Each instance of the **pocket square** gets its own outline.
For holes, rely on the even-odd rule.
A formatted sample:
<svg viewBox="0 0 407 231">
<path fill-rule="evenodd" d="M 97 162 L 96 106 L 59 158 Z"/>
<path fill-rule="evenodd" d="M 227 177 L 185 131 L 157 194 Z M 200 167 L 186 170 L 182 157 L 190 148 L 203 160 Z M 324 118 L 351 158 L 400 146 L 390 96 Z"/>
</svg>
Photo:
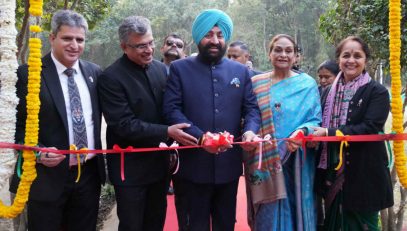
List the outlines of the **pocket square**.
<svg viewBox="0 0 407 231">
<path fill-rule="evenodd" d="M 237 89 L 240 85 L 240 80 L 239 79 L 235 77 L 235 79 L 234 77 L 230 83 L 231 85 L 235 85 L 236 88 L 237 86 Z"/>
</svg>

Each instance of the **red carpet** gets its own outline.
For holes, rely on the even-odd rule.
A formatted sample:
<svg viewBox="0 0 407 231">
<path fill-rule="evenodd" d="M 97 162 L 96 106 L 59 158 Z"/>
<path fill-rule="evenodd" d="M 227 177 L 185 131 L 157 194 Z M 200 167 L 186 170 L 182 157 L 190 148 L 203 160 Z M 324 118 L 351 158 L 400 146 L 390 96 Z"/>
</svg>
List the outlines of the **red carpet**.
<svg viewBox="0 0 407 231">
<path fill-rule="evenodd" d="M 237 222 L 235 225 L 235 230 L 238 231 L 249 231 L 250 229 L 247 224 L 246 198 L 245 184 L 244 177 L 241 177 L 240 179 L 238 191 L 237 202 Z M 175 208 L 174 203 L 174 196 L 167 196 L 167 201 L 168 205 L 167 210 L 166 221 L 164 229 L 164 231 L 177 231 L 178 227 Z"/>
</svg>

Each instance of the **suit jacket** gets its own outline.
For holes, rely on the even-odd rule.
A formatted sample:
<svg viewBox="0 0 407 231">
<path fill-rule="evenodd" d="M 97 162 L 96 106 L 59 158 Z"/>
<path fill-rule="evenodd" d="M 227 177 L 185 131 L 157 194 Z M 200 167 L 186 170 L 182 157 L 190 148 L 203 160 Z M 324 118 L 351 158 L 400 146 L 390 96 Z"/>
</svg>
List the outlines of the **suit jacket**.
<svg viewBox="0 0 407 231">
<path fill-rule="evenodd" d="M 388 159 L 385 144 L 382 140 L 376 142 L 351 142 L 349 146 L 344 148 L 345 180 L 343 186 L 343 208 L 355 211 L 362 211 L 367 212 L 376 211 L 393 206 L 393 193 L 390 173 L 388 167 Z M 342 131 L 344 135 L 378 134 L 379 132 L 383 132 L 383 128 L 388 115 L 390 106 L 389 99 L 389 94 L 386 88 L 372 80 L 372 81 L 358 89 L 349 103 L 346 125 L 340 126 L 338 129 Z M 330 150 L 339 150 L 339 144 L 335 143 L 329 143 Z M 336 128 L 329 128 L 328 131 L 329 136 L 335 136 Z"/>
<path fill-rule="evenodd" d="M 164 97 L 164 114 L 169 124 L 186 123 L 192 124 L 185 131 L 199 139 L 207 130 L 214 133 L 228 131 L 236 138 L 240 138 L 243 132 L 250 130 L 257 134 L 260 127 L 260 113 L 253 90 L 248 68 L 240 63 L 227 59 L 223 59 L 218 63 L 211 64 L 207 63 L 198 56 L 179 60 L 172 62 L 170 69 L 170 75 Z M 226 183 L 236 180 L 242 173 L 242 149 L 236 145 L 231 149 L 216 156 L 201 149 L 180 150 L 180 163 L 179 176 L 196 183 Z M 242 118 L 244 122 L 242 127 Z"/>
<path fill-rule="evenodd" d="M 62 89 L 55 65 L 50 54 L 48 54 L 42 58 L 40 98 L 41 104 L 39 114 L 39 132 L 38 145 L 44 147 L 55 147 L 62 150 L 69 150 L 69 134 L 67 117 L 65 103 Z M 30 193 L 30 199 L 45 201 L 53 201 L 57 199 L 63 191 L 64 182 L 67 180 L 69 168 L 69 157 L 63 160 L 60 164 L 54 167 L 47 167 L 41 164 L 36 164 L 37 176 L 32 185 Z M 100 134 L 101 116 L 97 95 L 96 86 L 96 80 L 101 71 L 97 65 L 86 61 L 80 60 L 79 65 L 88 87 L 91 99 L 93 113 L 95 148 L 100 150 L 101 144 Z M 23 144 L 25 134 L 27 85 L 28 77 L 28 65 L 21 65 L 17 71 L 18 78 L 17 85 L 17 95 L 20 100 L 17 109 L 17 124 L 15 140 Z M 97 158 L 100 178 L 94 180 L 99 180 L 104 184 L 105 178 L 105 174 L 104 159 L 102 155 L 98 155 L 94 158 Z M 15 192 L 19 182 L 18 178 L 15 175 L 11 183 L 10 191 Z"/>
<path fill-rule="evenodd" d="M 107 123 L 107 131 L 106 136 L 108 148 L 112 148 L 115 143 L 124 149 L 129 146 L 136 147 L 158 147 L 160 142 L 166 142 L 168 126 L 164 124 L 164 120 L 162 114 L 162 98 L 166 80 L 166 76 L 165 65 L 155 59 L 146 69 L 132 62 L 125 54 L 104 71 L 100 77 L 98 83 L 98 89 L 103 113 Z M 124 168 L 125 180 L 122 182 L 120 171 L 120 155 L 112 154 L 107 156 L 107 161 L 109 177 L 110 181 L 115 185 L 138 185 L 156 182 L 168 176 L 169 161 L 167 152 L 147 152 L 145 153 L 126 153 L 124 160 Z"/>
</svg>

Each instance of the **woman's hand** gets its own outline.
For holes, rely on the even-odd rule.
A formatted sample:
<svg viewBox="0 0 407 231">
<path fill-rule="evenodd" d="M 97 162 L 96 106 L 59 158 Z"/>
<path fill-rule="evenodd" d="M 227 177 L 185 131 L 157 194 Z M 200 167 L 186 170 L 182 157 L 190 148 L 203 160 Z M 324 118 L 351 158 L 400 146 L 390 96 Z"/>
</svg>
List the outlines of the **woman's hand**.
<svg viewBox="0 0 407 231">
<path fill-rule="evenodd" d="M 304 133 L 302 129 L 299 129 L 297 130 L 291 134 L 291 135 L 289 138 L 291 139 L 286 142 L 287 148 L 287 149 L 291 154 L 291 152 L 295 152 L 301 145 L 302 144 L 302 140 L 298 139 L 293 139 L 300 133 L 304 134 Z"/>
</svg>

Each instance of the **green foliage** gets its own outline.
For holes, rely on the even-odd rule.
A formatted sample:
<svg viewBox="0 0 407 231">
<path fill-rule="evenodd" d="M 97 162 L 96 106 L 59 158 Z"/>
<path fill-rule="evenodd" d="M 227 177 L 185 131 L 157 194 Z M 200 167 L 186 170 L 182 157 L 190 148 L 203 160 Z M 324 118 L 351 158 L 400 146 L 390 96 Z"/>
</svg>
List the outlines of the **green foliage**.
<svg viewBox="0 0 407 231">
<path fill-rule="evenodd" d="M 172 32 L 176 32 L 182 36 L 186 42 L 186 52 L 189 54 L 196 51 L 196 47 L 193 43 L 191 35 L 191 28 L 194 19 L 199 12 L 205 9 L 212 8 L 224 9 L 228 4 L 227 0 L 218 1 L 212 0 L 203 2 L 198 0 L 161 0 L 157 1 L 133 0 L 119 1 L 114 6 L 108 17 L 95 27 L 95 29 L 89 36 L 85 56 L 103 67 L 107 67 L 122 55 L 117 32 L 119 25 L 124 18 L 133 15 L 141 15 L 147 17 L 151 22 L 156 45 L 155 58 L 161 60 L 161 55 L 159 50 L 162 45 L 163 40 L 166 35 Z"/>
<path fill-rule="evenodd" d="M 109 13 L 110 7 L 117 0 L 66 0 L 62 1 L 48 0 L 44 0 L 43 14 L 42 19 L 42 27 L 46 30 L 50 31 L 50 21 L 53 13 L 61 9 L 70 9 L 80 13 L 84 15 L 88 22 L 90 29 L 93 29 L 96 24 L 101 20 Z M 16 0 L 16 10 L 17 28 L 21 29 L 22 22 L 25 12 L 25 0 Z"/>
<path fill-rule="evenodd" d="M 319 63 L 328 58 L 329 48 L 325 46 L 324 42 L 317 31 L 317 21 L 325 6 L 325 1 L 315 0 L 305 0 L 301 1 L 285 0 L 254 0 L 252 1 L 235 1 L 231 6 L 229 10 L 234 21 L 237 26 L 233 39 L 236 40 L 242 40 L 248 43 L 257 65 L 262 70 L 267 70 L 271 68 L 268 56 L 268 45 L 272 37 L 277 34 L 284 33 L 293 36 L 302 50 L 303 59 L 301 64 L 303 70 L 313 75 L 316 67 Z"/>
<path fill-rule="evenodd" d="M 216 8 L 226 11 L 231 17 L 235 26 L 232 40 L 242 40 L 248 44 L 255 61 L 256 69 L 267 70 L 271 68 L 268 58 L 267 46 L 272 36 L 278 33 L 286 33 L 301 39 L 301 44 L 305 58 L 303 64 L 307 72 L 314 69 L 322 61 L 328 57 L 330 47 L 326 47 L 318 32 L 317 25 L 319 15 L 323 12 L 324 0 L 305 0 L 300 2 L 293 0 L 253 0 L 249 1 L 237 0 L 233 1 L 225 0 L 219 1 L 211 0 L 207 1 L 189 0 L 157 0 L 153 2 L 144 0 L 123 0 L 116 3 L 108 17 L 97 26 L 89 38 L 86 55 L 90 59 L 104 67 L 110 64 L 122 54 L 119 44 L 117 30 L 121 20 L 130 15 L 142 15 L 150 19 L 157 46 L 154 58 L 161 59 L 159 49 L 165 36 L 173 31 L 180 34 L 186 42 L 186 53 L 190 54 L 198 50 L 192 40 L 191 33 L 191 27 L 194 19 L 203 9 Z"/>
<path fill-rule="evenodd" d="M 388 65 L 389 50 L 388 19 L 388 0 L 361 0 L 357 2 L 351 1 L 340 0 L 336 1 L 331 1 L 327 10 L 320 18 L 319 28 L 325 38 L 332 44 L 336 44 L 342 39 L 350 35 L 358 35 L 370 45 L 373 61 L 378 60 L 383 60 L 387 62 L 386 65 Z M 406 14 L 407 0 L 401 0 L 402 7 L 402 28 L 401 37 L 402 35 L 401 64 L 403 70 L 406 70 L 407 54 L 406 50 L 407 44 L 407 30 L 406 25 L 407 19 Z"/>
</svg>

